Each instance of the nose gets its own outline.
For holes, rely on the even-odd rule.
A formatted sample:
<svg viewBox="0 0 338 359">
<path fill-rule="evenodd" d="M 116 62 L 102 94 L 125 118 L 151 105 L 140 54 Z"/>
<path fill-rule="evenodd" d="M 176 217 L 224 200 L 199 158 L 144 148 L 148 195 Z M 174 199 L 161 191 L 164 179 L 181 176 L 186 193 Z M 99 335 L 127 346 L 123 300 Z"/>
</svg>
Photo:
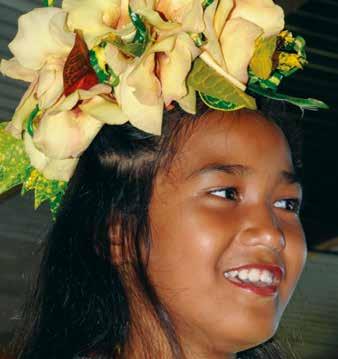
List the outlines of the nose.
<svg viewBox="0 0 338 359">
<path fill-rule="evenodd" d="M 244 221 L 242 229 L 240 233 L 240 241 L 245 245 L 250 246 L 254 246 L 261 245 L 267 247 L 273 251 L 280 252 L 284 249 L 286 244 L 285 237 L 284 233 L 278 220 L 271 209 L 265 206 L 258 208 L 252 209 L 251 214 L 248 215 Z"/>
</svg>

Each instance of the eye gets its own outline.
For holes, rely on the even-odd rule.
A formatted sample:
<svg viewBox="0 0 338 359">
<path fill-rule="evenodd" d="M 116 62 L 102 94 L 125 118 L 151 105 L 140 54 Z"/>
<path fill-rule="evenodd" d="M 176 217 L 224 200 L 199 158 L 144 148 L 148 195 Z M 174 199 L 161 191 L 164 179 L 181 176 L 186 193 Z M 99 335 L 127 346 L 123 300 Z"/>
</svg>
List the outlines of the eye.
<svg viewBox="0 0 338 359">
<path fill-rule="evenodd" d="M 215 196 L 220 197 L 221 197 L 228 200 L 235 201 L 239 199 L 239 194 L 237 189 L 233 187 L 225 187 L 227 188 L 222 188 L 211 191 L 209 193 Z"/>
<path fill-rule="evenodd" d="M 296 198 L 289 198 L 285 199 L 282 199 L 275 202 L 274 205 L 277 208 L 285 209 L 285 210 L 296 213 L 298 214 L 300 209 L 300 200 Z"/>
</svg>

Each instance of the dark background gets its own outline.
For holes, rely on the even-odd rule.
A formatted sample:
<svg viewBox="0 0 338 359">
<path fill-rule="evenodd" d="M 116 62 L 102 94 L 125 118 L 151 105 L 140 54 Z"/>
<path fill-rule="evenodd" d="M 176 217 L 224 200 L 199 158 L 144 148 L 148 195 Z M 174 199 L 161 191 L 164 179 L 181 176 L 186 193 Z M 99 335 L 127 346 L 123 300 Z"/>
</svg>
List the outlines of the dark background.
<svg viewBox="0 0 338 359">
<path fill-rule="evenodd" d="M 319 244 L 332 239 L 338 236 L 338 161 L 337 157 L 338 115 L 337 109 L 338 95 L 338 1 L 314 1 L 308 1 L 296 11 L 287 16 L 287 28 L 295 33 L 305 37 L 307 44 L 307 52 L 309 63 L 304 71 L 299 72 L 285 81 L 284 86 L 288 93 L 296 96 L 320 98 L 329 104 L 331 108 L 329 111 L 306 112 L 302 121 L 303 138 L 304 142 L 303 151 L 304 176 L 303 180 L 304 188 L 304 205 L 302 215 L 303 222 L 309 246 L 314 247 Z"/>
</svg>

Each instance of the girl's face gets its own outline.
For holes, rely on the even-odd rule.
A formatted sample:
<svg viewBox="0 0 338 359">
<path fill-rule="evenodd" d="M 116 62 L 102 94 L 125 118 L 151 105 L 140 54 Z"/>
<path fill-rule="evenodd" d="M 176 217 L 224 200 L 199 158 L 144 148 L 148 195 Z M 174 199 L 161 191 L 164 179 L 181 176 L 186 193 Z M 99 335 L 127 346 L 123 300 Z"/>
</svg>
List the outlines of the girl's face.
<svg viewBox="0 0 338 359">
<path fill-rule="evenodd" d="M 302 195 L 301 188 L 295 177 L 289 147 L 280 129 L 257 113 L 244 111 L 235 113 L 211 112 L 200 119 L 180 148 L 168 172 L 163 171 L 157 175 L 150 207 L 152 245 L 148 266 L 149 276 L 160 298 L 168 309 L 184 348 L 193 357 L 220 358 L 255 346 L 267 340 L 275 333 L 282 314 L 293 292 L 303 268 L 306 257 L 306 247 L 304 235 L 297 210 Z M 229 270 L 249 265 L 246 271 L 238 272 L 236 277 L 232 278 Z M 267 265 L 268 272 L 262 272 L 262 265 Z M 272 285 L 270 273 L 274 275 Z"/>
</svg>

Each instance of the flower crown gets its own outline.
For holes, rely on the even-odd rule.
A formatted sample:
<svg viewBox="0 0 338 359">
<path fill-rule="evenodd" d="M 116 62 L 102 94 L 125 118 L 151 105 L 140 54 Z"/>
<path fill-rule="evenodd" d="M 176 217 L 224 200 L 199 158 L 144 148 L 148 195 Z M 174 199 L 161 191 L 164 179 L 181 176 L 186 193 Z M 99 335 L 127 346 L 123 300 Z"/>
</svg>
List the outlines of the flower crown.
<svg viewBox="0 0 338 359">
<path fill-rule="evenodd" d="M 306 64 L 305 43 L 300 36 L 295 37 L 284 28 L 284 14 L 282 9 L 269 0 L 63 0 L 61 8 L 53 7 L 53 0 L 44 0 L 45 7 L 35 9 L 19 17 L 18 32 L 9 46 L 14 58 L 1 61 L 0 70 L 4 75 L 30 83 L 10 122 L 0 124 L 0 194 L 21 183 L 23 192 L 35 189 L 35 208 L 48 199 L 54 214 L 80 157 L 100 130 L 104 124 L 117 125 L 129 122 L 137 128 L 155 135 L 160 135 L 164 108 L 170 110 L 174 101 L 187 113 L 196 113 L 196 94 L 211 108 L 227 111 L 243 108 L 256 109 L 256 103 L 253 95 L 257 94 L 277 100 L 287 101 L 306 109 L 328 108 L 323 102 L 313 99 L 300 99 L 278 93 L 277 88 L 282 79 L 289 76 Z"/>
</svg>

